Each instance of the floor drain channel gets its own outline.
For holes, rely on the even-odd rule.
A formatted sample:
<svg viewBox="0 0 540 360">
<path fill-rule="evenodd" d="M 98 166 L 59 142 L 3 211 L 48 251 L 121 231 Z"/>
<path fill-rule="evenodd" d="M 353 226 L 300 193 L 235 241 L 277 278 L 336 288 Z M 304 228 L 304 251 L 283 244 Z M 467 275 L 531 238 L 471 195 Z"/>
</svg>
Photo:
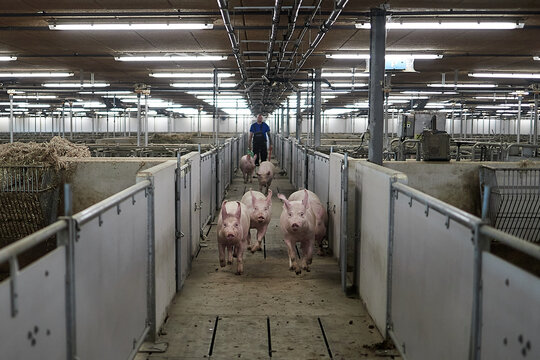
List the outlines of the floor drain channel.
<svg viewBox="0 0 540 360">
<path fill-rule="evenodd" d="M 269 317 L 267 317 L 267 329 L 268 341 L 268 345 L 269 357 L 272 357 L 272 351 L 271 338 L 270 321 Z"/>
<path fill-rule="evenodd" d="M 333 359 L 333 356 L 327 339 L 323 325 L 321 321 L 320 317 L 318 317 L 318 320 L 325 344 L 330 358 Z"/>
<path fill-rule="evenodd" d="M 208 236 L 208 235 L 212 227 L 212 224 L 210 224 L 210 226 L 208 228 L 206 235 L 207 238 Z"/>
<path fill-rule="evenodd" d="M 297 253 L 298 260 L 300 260 L 301 256 L 300 258 L 300 255 L 297 244 L 295 244 L 296 253 Z"/>
<path fill-rule="evenodd" d="M 265 260 L 267 256 L 266 253 L 266 246 L 265 237 L 263 237 L 263 246 L 264 258 Z"/>
<path fill-rule="evenodd" d="M 213 330 L 213 333 L 210 346 L 209 352 L 209 356 L 212 356 L 215 340 L 219 318 L 219 314 L 218 316 L 216 316 L 215 322 Z"/>
</svg>

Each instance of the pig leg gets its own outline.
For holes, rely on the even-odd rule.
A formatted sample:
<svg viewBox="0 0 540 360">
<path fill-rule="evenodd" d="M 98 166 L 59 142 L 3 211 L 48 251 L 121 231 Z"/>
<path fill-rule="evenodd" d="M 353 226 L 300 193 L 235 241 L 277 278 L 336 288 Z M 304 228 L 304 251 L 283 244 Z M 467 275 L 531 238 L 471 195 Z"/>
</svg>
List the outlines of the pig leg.
<svg viewBox="0 0 540 360">
<path fill-rule="evenodd" d="M 227 245 L 228 253 L 228 259 L 227 264 L 232 264 L 233 260 L 233 247 L 234 246 L 230 245 L 228 247 Z"/>
<path fill-rule="evenodd" d="M 262 243 L 263 237 L 264 237 L 267 230 L 268 224 L 267 224 L 258 229 L 257 230 L 257 244 L 251 248 L 252 253 L 254 253 L 256 251 L 261 251 L 262 249 Z"/>
<path fill-rule="evenodd" d="M 252 183 L 253 181 L 252 182 L 253 178 L 253 172 L 250 172 L 249 175 L 249 182 Z"/>
<path fill-rule="evenodd" d="M 288 239 L 286 236 L 284 240 L 288 250 L 289 260 L 289 270 L 294 270 L 297 275 L 301 273 L 301 270 L 297 263 L 296 258 L 295 245 L 294 247 L 295 242 L 291 239 Z"/>
<path fill-rule="evenodd" d="M 301 242 L 302 254 L 302 259 L 301 261 L 302 265 L 302 269 L 303 269 L 309 272 L 310 271 L 309 266 L 312 262 L 313 252 L 313 242 L 311 241 Z"/>
<path fill-rule="evenodd" d="M 224 267 L 226 263 L 225 262 L 225 245 L 221 244 L 218 244 L 219 254 L 220 267 Z"/>
<path fill-rule="evenodd" d="M 250 250 L 252 249 L 251 242 L 251 228 L 248 232 L 248 234 L 246 238 L 247 240 L 247 249 Z"/>
<path fill-rule="evenodd" d="M 243 259 L 244 245 L 245 244 L 241 243 L 234 248 L 237 248 L 237 270 L 236 274 L 238 275 L 242 275 L 244 269 L 243 266 Z"/>
<path fill-rule="evenodd" d="M 243 173 L 244 183 L 247 183 L 248 179 L 248 172 L 245 172 Z"/>
</svg>

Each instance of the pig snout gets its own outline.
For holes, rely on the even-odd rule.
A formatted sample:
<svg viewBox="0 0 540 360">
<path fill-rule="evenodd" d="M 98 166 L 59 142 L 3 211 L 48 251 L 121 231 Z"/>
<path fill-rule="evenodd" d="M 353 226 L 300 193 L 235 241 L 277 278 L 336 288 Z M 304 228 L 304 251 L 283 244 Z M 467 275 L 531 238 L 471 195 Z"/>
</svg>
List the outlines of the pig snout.
<svg viewBox="0 0 540 360">
<path fill-rule="evenodd" d="M 293 231 L 297 231 L 300 227 L 300 225 L 298 223 L 294 222 L 291 224 L 291 228 Z"/>
</svg>

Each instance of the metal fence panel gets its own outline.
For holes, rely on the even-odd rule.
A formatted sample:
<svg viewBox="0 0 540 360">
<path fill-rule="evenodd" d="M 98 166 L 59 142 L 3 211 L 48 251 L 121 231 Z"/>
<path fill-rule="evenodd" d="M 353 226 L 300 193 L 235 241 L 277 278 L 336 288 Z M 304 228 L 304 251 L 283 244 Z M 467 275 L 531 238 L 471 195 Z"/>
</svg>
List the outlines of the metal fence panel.
<svg viewBox="0 0 540 360">
<path fill-rule="evenodd" d="M 201 154 L 195 152 L 189 159 L 191 166 L 191 207 L 192 211 L 191 240 L 191 244 L 192 256 L 194 256 L 198 250 L 201 230 L 201 211 L 200 207 L 201 195 Z"/>
<path fill-rule="evenodd" d="M 311 191 L 315 192 L 314 188 L 315 186 L 315 156 L 310 152 L 306 153 L 306 154 L 308 170 L 307 171 L 307 181 L 308 185 L 307 188 Z"/>
<path fill-rule="evenodd" d="M 1 358 L 15 360 L 40 359 L 66 359 L 66 295 L 65 290 L 66 268 L 66 250 L 63 246 L 56 249 L 22 270 L 17 274 L 17 299 L 18 312 L 15 317 L 11 317 L 10 294 L 10 279 L 0 283 L 0 340 Z"/>
<path fill-rule="evenodd" d="M 143 190 L 115 206 L 80 226 L 78 233 L 79 239 L 75 244 L 76 314 L 77 351 L 80 359 L 123 359 L 128 357 L 134 346 L 134 342 L 141 336 L 146 326 L 147 316 L 148 236 L 148 202 Z"/>
<path fill-rule="evenodd" d="M 469 351 L 473 289 L 473 230 L 452 220 L 447 223 L 448 218 L 400 192 L 395 202 L 393 216 L 393 246 L 391 250 L 391 324 L 396 340 L 396 345 L 411 359 L 438 359 L 442 360 L 467 359 Z"/>
<path fill-rule="evenodd" d="M 327 155 L 315 152 L 313 166 L 314 178 L 313 192 L 315 192 L 319 197 L 324 206 L 327 206 L 328 201 L 329 197 L 328 195 L 329 189 L 329 178 L 330 174 L 329 163 L 329 156 Z"/>
<path fill-rule="evenodd" d="M 329 194 L 329 198 L 328 202 L 329 206 L 329 222 L 328 224 L 329 228 L 328 232 L 329 236 L 329 245 L 333 252 L 333 256 L 339 260 L 340 253 L 341 225 L 341 215 L 342 193 L 341 177 L 343 156 L 343 155 L 335 153 L 330 155 L 329 166 L 329 170 L 335 180 L 330 182 Z"/>
<path fill-rule="evenodd" d="M 540 359 L 540 297 L 540 279 L 533 275 L 491 254 L 484 252 L 482 262 L 483 285 L 482 324 L 482 341 L 481 358 L 488 360 L 528 358 L 526 359 Z"/>
<path fill-rule="evenodd" d="M 201 190 L 201 220 L 200 227 L 203 229 L 210 219 L 212 215 L 212 192 L 216 190 L 212 186 L 212 179 L 216 177 L 212 173 L 212 155 L 207 153 L 208 154 L 201 157 L 201 180 L 200 184 Z"/>
</svg>

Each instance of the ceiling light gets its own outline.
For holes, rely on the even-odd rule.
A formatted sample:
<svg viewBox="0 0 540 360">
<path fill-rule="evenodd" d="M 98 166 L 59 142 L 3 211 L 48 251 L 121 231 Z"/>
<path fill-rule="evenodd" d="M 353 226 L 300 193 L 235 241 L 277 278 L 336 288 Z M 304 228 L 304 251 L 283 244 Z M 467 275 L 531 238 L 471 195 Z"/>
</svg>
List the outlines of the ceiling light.
<svg viewBox="0 0 540 360">
<path fill-rule="evenodd" d="M 166 55 L 162 56 L 125 56 L 115 57 L 115 60 L 120 61 L 182 61 L 217 61 L 226 60 L 228 56 L 203 55 Z"/>
<path fill-rule="evenodd" d="M 67 83 L 69 82 L 66 82 L 62 83 L 45 83 L 41 85 L 44 87 L 57 88 L 77 88 L 84 87 L 82 88 L 101 87 L 107 87 L 111 85 L 109 83 L 99 82 L 92 83 L 88 82 L 83 83 L 77 82 Z"/>
<path fill-rule="evenodd" d="M 354 74 L 354 77 L 369 77 L 369 73 L 367 72 L 322 72 L 322 77 L 330 78 L 345 77 L 352 77 Z"/>
<path fill-rule="evenodd" d="M 540 56 L 535 56 L 534 55 L 533 60 L 540 61 Z"/>
<path fill-rule="evenodd" d="M 30 108 L 48 108 L 51 106 L 48 104 L 25 104 L 25 107 Z"/>
<path fill-rule="evenodd" d="M 518 78 L 522 79 L 533 78 L 540 78 L 540 73 L 497 73 L 489 72 L 487 73 L 471 73 L 467 74 L 471 77 L 488 78 Z"/>
<path fill-rule="evenodd" d="M 173 87 L 186 88 L 211 88 L 215 85 L 212 83 L 198 83 L 190 82 L 188 83 L 172 83 L 169 85 Z M 233 88 L 237 86 L 237 84 L 235 83 L 221 83 L 220 85 L 219 83 L 219 88 Z"/>
<path fill-rule="evenodd" d="M 445 92 L 435 91 L 434 91 L 401 91 L 402 94 L 413 95 L 454 95 L 459 93 L 452 91 Z"/>
<path fill-rule="evenodd" d="M 385 54 L 385 59 L 394 61 L 399 60 L 407 60 L 414 59 L 412 60 L 418 59 L 423 60 L 438 59 L 443 58 L 443 55 L 431 54 Z M 365 53 L 349 53 L 347 54 L 327 54 L 326 57 L 336 59 L 362 59 L 366 60 L 370 58 L 370 55 Z"/>
<path fill-rule="evenodd" d="M 55 95 L 14 95 L 13 98 L 16 99 L 32 99 L 36 100 L 45 99 L 55 99 L 58 97 Z"/>
<path fill-rule="evenodd" d="M 116 95 L 129 94 L 133 94 L 133 92 L 131 91 L 81 91 L 77 92 L 80 94 L 91 95 Z"/>
<path fill-rule="evenodd" d="M 449 22 L 436 21 L 438 22 L 390 22 L 386 23 L 386 29 L 419 30 L 502 30 L 524 28 L 524 22 L 499 21 L 495 22 L 466 21 L 458 22 L 455 21 Z M 354 26 L 359 29 L 370 29 L 371 27 L 369 22 L 364 23 L 358 23 Z"/>
<path fill-rule="evenodd" d="M 13 61 L 17 60 L 17 57 L 13 56 L 0 56 L 0 61 Z"/>
<path fill-rule="evenodd" d="M 431 84 L 427 84 L 427 86 L 432 87 L 455 88 L 453 87 L 462 88 L 490 88 L 497 87 L 497 85 L 495 84 L 469 84 L 465 83 L 459 84 L 447 84 L 437 83 L 433 83 Z"/>
<path fill-rule="evenodd" d="M 504 105 L 500 104 L 502 105 L 479 105 L 475 107 L 478 109 L 503 109 L 511 107 L 509 106 Z"/>
<path fill-rule="evenodd" d="M 86 30 L 110 30 L 114 31 L 119 30 L 190 30 L 213 29 L 213 24 L 197 23 L 89 23 L 85 24 L 82 23 L 78 24 L 49 24 L 49 30 L 73 30 L 77 31 Z"/>
<path fill-rule="evenodd" d="M 74 75 L 74 73 L 68 72 L 0 72 L 0 78 L 17 78 L 52 77 L 69 77 Z"/>
<path fill-rule="evenodd" d="M 150 73 L 149 76 L 157 78 L 213 78 L 213 72 L 209 72 L 202 73 L 192 73 L 172 72 L 154 73 Z M 218 73 L 218 78 L 225 78 L 232 77 L 235 75 L 232 73 Z"/>
</svg>

